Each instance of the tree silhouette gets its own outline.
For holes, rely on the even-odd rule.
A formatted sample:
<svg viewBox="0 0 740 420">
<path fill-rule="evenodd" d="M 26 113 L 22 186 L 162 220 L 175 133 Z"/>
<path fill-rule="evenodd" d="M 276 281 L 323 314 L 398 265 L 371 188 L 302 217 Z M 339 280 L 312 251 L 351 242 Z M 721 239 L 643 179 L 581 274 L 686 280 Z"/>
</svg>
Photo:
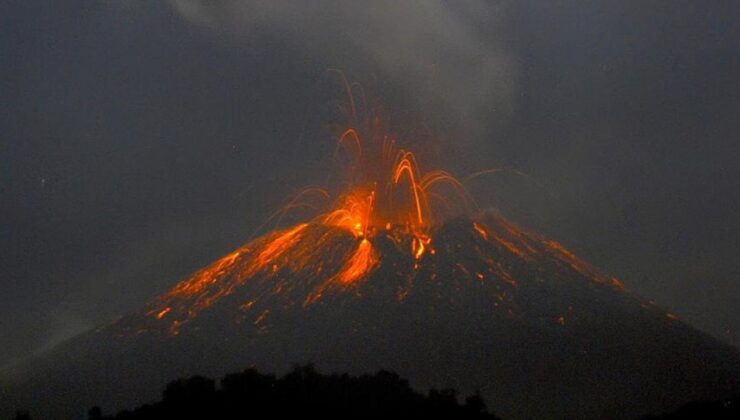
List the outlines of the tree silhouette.
<svg viewBox="0 0 740 420">
<path fill-rule="evenodd" d="M 31 419 L 30 415 L 28 411 L 24 411 L 20 410 L 22 411 L 17 411 L 15 416 L 14 419 L 15 420 L 29 420 Z"/>
<path fill-rule="evenodd" d="M 174 381 L 166 386 L 161 401 L 121 412 L 111 417 L 102 416 L 98 408 L 90 409 L 90 419 L 136 420 L 169 418 L 188 419 L 193 418 L 226 419 L 273 418 L 291 417 L 296 418 L 318 417 L 324 419 L 366 419 L 386 417 L 423 417 L 433 419 L 497 419 L 493 414 L 489 414 L 480 395 L 474 395 L 467 398 L 464 405 L 459 404 L 455 389 L 431 390 L 427 396 L 418 393 L 411 388 L 408 382 L 392 372 L 380 371 L 372 375 L 351 376 L 347 374 L 323 375 L 310 365 L 298 366 L 281 378 L 260 373 L 254 369 L 248 369 L 240 373 L 225 375 L 217 388 L 213 380 L 199 376 Z"/>
</svg>

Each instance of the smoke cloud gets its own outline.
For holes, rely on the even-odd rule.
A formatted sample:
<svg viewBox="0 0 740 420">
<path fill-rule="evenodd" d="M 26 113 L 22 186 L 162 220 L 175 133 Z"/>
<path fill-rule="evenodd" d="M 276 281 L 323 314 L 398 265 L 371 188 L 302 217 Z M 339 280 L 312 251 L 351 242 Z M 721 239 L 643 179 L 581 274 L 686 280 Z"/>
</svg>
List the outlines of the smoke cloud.
<svg viewBox="0 0 740 420">
<path fill-rule="evenodd" d="M 348 72 L 350 77 L 366 71 L 403 90 L 421 106 L 442 107 L 444 113 L 455 115 L 469 128 L 478 133 L 482 132 L 488 123 L 509 114 L 516 85 L 516 62 L 496 35 L 501 26 L 503 10 L 476 0 L 450 2 L 440 1 L 402 1 L 344 2 L 333 0 L 302 2 L 264 0 L 245 2 L 225 0 L 212 1 L 196 0 L 171 0 L 172 7 L 185 19 L 193 24 L 220 34 L 228 34 L 240 42 L 273 42 L 278 39 L 297 49 L 319 57 L 326 65 Z"/>
</svg>

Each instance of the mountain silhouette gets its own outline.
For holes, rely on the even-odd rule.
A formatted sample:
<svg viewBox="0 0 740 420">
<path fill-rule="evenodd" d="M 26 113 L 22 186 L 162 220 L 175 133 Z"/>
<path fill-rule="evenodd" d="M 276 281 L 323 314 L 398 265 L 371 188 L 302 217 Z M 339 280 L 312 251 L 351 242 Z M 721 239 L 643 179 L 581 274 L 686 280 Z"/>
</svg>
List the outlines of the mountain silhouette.
<svg viewBox="0 0 740 420">
<path fill-rule="evenodd" d="M 216 376 L 251 365 L 263 371 L 285 372 L 296 363 L 314 363 L 321 371 L 359 374 L 387 368 L 408 379 L 415 389 L 454 388 L 465 394 L 479 392 L 496 414 L 506 418 L 632 418 L 675 410 L 687 401 L 721 399 L 740 389 L 740 351 L 681 322 L 676 316 L 627 290 L 620 281 L 586 264 L 555 241 L 515 225 L 496 213 L 486 213 L 475 218 L 457 217 L 435 227 L 429 240 L 422 241 L 404 226 L 388 224 L 358 235 L 329 223 L 304 223 L 273 232 L 251 241 L 179 283 L 140 311 L 71 340 L 9 373 L 3 387 L 2 414 L 27 407 L 43 418 L 84 417 L 88 408 L 96 404 L 112 411 L 154 400 L 170 378 L 197 375 Z"/>
</svg>

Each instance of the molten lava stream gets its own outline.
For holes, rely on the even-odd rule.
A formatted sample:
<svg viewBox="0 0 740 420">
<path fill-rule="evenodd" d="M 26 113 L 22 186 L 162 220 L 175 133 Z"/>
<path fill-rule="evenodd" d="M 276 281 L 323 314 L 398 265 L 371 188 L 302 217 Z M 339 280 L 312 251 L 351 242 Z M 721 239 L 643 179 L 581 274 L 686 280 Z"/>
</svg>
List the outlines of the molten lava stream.
<svg viewBox="0 0 740 420">
<path fill-rule="evenodd" d="M 368 239 L 363 238 L 352 256 L 346 263 L 336 277 L 339 282 L 343 284 L 351 284 L 367 275 L 375 266 L 379 261 L 371 243 Z"/>
</svg>

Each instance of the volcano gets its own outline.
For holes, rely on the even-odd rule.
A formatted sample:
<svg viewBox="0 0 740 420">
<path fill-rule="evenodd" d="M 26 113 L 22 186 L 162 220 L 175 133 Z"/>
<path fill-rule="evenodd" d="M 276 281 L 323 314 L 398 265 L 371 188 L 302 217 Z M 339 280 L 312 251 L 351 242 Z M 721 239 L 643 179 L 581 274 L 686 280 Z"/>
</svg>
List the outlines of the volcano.
<svg viewBox="0 0 740 420">
<path fill-rule="evenodd" d="M 94 404 L 113 410 L 156 398 L 159 389 L 171 378 L 198 373 L 216 375 L 254 365 L 264 370 L 286 371 L 293 363 L 313 362 L 322 370 L 358 372 L 391 369 L 410 379 L 416 388 L 453 387 L 468 394 L 479 390 L 495 412 L 505 418 L 628 418 L 669 409 L 691 400 L 717 398 L 738 389 L 740 353 L 683 323 L 673 315 L 626 290 L 620 281 L 595 270 L 556 242 L 517 226 L 491 211 L 474 219 L 459 216 L 435 228 L 425 258 L 415 259 L 413 236 L 401 226 L 389 226 L 370 240 L 339 227 L 307 222 L 257 238 L 184 280 L 142 310 L 64 344 L 13 376 L 31 378 L 9 388 L 7 393 L 18 406 L 36 408 L 45 418 L 78 416 Z"/>
<path fill-rule="evenodd" d="M 620 281 L 593 268 L 555 241 L 520 227 L 495 212 L 478 210 L 462 182 L 443 170 L 421 171 L 415 154 L 400 148 L 379 108 L 353 100 L 357 85 L 345 83 L 350 103 L 343 109 L 350 124 L 338 130 L 334 160 L 341 178 L 333 185 L 305 188 L 276 214 L 278 219 L 297 208 L 318 208 L 317 214 L 259 236 L 177 284 L 137 312 L 73 339 L 11 372 L 3 388 L 2 410 L 29 408 L 43 418 L 81 417 L 93 404 L 112 411 L 156 399 L 159 390 L 171 379 L 196 374 L 215 376 L 252 366 L 264 371 L 284 372 L 294 364 L 314 363 L 320 370 L 359 373 L 383 369 L 395 371 L 421 391 L 449 386 L 467 394 L 479 391 L 496 414 L 506 418 L 629 418 L 670 410 L 690 400 L 717 399 L 740 389 L 740 352 L 679 321 L 676 316 L 627 290 Z M 472 176 L 497 172 L 488 169 Z"/>
</svg>

